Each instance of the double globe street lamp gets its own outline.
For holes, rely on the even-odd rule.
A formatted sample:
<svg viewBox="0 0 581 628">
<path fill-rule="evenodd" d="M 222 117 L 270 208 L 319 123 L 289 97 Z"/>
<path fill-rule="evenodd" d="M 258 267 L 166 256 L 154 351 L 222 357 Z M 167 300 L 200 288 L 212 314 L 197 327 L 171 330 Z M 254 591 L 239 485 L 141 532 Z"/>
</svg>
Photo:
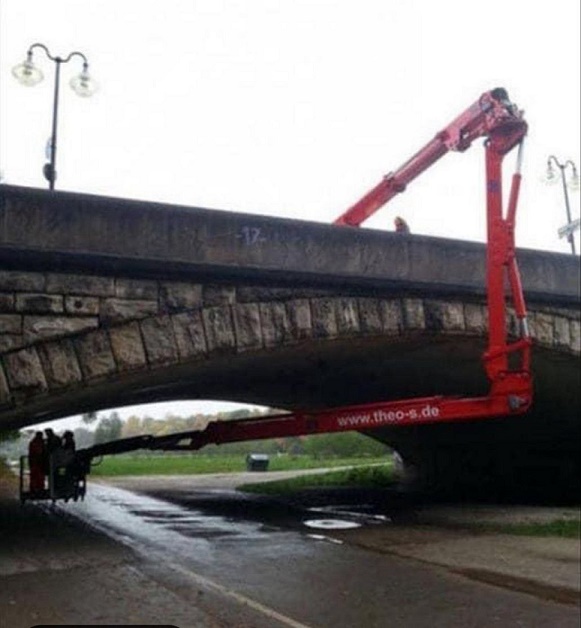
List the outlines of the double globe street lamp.
<svg viewBox="0 0 581 628">
<path fill-rule="evenodd" d="M 40 48 L 51 61 L 55 62 L 55 76 L 52 123 L 52 132 L 47 148 L 47 157 L 49 161 L 43 166 L 43 173 L 49 184 L 49 189 L 53 191 L 55 184 L 56 172 L 57 136 L 58 108 L 61 65 L 70 61 L 77 56 L 82 60 L 82 71 L 70 80 L 70 86 L 77 95 L 83 97 L 90 97 L 97 91 L 97 85 L 90 75 L 88 60 L 83 53 L 77 51 L 71 52 L 67 57 L 53 56 L 45 45 L 41 43 L 36 43 L 28 48 L 26 59 L 12 69 L 13 76 L 24 86 L 33 87 L 42 81 L 44 77 L 43 73 L 33 62 L 33 51 Z"/>
<path fill-rule="evenodd" d="M 571 247 L 572 254 L 576 253 L 574 236 L 574 232 L 579 229 L 579 219 L 572 221 L 568 189 L 579 190 L 579 176 L 575 164 L 570 159 L 562 163 L 552 154 L 547 161 L 546 181 L 549 183 L 558 183 L 558 177 L 552 165 L 556 166 L 560 171 L 560 176 L 562 183 L 564 194 L 567 222 L 559 231 L 559 237 L 566 237 Z M 566 178 L 566 171 L 570 169 L 571 171 L 569 179 Z"/>
</svg>

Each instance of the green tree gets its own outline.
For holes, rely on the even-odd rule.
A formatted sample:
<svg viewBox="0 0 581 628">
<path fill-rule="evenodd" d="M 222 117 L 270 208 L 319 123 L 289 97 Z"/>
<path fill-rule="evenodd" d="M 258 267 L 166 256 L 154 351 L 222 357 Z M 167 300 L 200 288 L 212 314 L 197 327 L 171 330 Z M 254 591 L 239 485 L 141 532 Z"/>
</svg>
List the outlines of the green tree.
<svg viewBox="0 0 581 628">
<path fill-rule="evenodd" d="M 312 435 L 304 438 L 303 447 L 304 452 L 316 458 L 333 457 L 344 457 L 379 456 L 387 453 L 389 449 L 386 445 L 371 438 L 355 432 L 346 432 L 342 433 L 332 433 L 316 435 Z"/>
<path fill-rule="evenodd" d="M 86 428 L 82 427 L 77 427 L 74 431 L 74 436 L 77 449 L 86 448 L 91 446 L 94 444 L 95 434 L 94 432 Z"/>
<path fill-rule="evenodd" d="M 17 430 L 4 430 L 0 431 L 0 442 L 13 441 L 18 440 L 20 437 L 20 432 Z"/>
<path fill-rule="evenodd" d="M 132 415 L 124 422 L 122 432 L 122 437 L 131 437 L 140 435 L 144 433 L 142 426 L 142 422 L 139 416 Z"/>
<path fill-rule="evenodd" d="M 88 425 L 95 423 L 98 419 L 98 412 L 94 411 L 93 411 L 82 414 L 82 422 Z"/>
<path fill-rule="evenodd" d="M 123 423 L 117 412 L 114 412 L 108 417 L 101 419 L 95 431 L 95 444 L 107 442 L 121 438 L 122 433 Z"/>
</svg>

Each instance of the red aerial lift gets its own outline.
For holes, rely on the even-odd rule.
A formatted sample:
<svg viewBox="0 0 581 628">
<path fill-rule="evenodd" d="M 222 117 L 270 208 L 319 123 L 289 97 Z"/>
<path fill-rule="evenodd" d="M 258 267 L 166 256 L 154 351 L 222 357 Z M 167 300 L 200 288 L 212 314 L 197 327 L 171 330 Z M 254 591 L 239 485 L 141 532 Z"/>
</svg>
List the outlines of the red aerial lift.
<svg viewBox="0 0 581 628">
<path fill-rule="evenodd" d="M 519 188 L 522 144 L 528 128 L 522 114 L 510 101 L 506 90 L 498 88 L 481 95 L 479 99 L 397 170 L 384 177 L 382 181 L 336 220 L 337 225 L 358 226 L 397 194 L 403 191 L 409 183 L 449 151 L 464 151 L 479 137 L 485 137 L 487 209 L 487 254 L 486 267 L 489 322 L 489 344 L 482 361 L 491 387 L 488 396 L 472 398 L 433 397 L 381 402 L 309 412 L 302 412 L 251 419 L 212 423 L 203 431 L 152 438 L 149 448 L 197 449 L 207 444 L 275 437 L 350 430 L 364 430 L 389 425 L 405 425 L 474 420 L 525 413 L 532 401 L 532 383 L 530 371 L 530 352 L 531 340 L 528 331 L 526 309 L 515 253 L 514 231 Z M 513 176 L 506 217 L 503 212 L 502 191 L 502 161 L 505 155 L 518 145 L 517 171 Z M 514 308 L 519 324 L 519 339 L 510 343 L 507 338 L 506 317 L 505 276 L 511 289 Z M 510 354 L 517 355 L 516 366 L 509 366 Z"/>
<path fill-rule="evenodd" d="M 515 253 L 514 231 L 519 190 L 522 146 L 528 128 L 522 113 L 509 99 L 506 90 L 498 88 L 485 93 L 473 104 L 397 170 L 385 176 L 382 181 L 336 220 L 334 224 L 357 227 L 392 198 L 405 190 L 407 185 L 449 151 L 465 151 L 476 138 L 485 138 L 487 211 L 486 289 L 489 320 L 489 341 L 482 361 L 491 387 L 487 396 L 466 398 L 439 396 L 380 402 L 322 410 L 297 412 L 250 419 L 211 422 L 205 429 L 158 437 L 147 435 L 110 442 L 79 451 L 72 471 L 84 487 L 84 475 L 89 472 L 91 459 L 99 456 L 141 449 L 164 450 L 196 450 L 208 444 L 351 430 L 364 431 L 385 426 L 400 426 L 475 420 L 523 414 L 532 404 L 532 382 L 530 370 L 530 353 L 531 341 L 528 330 L 526 308 Z M 502 185 L 502 163 L 504 156 L 518 146 L 517 169 L 513 176 L 506 214 L 503 210 Z M 519 338 L 513 341 L 507 340 L 505 284 L 510 288 L 513 306 L 519 323 Z"/>
</svg>

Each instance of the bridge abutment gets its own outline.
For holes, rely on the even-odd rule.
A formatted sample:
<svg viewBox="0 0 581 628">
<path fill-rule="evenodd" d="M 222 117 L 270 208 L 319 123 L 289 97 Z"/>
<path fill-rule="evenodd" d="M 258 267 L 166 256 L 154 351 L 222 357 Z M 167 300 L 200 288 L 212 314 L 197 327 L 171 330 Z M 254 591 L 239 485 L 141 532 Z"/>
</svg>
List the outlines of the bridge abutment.
<svg viewBox="0 0 581 628">
<path fill-rule="evenodd" d="M 408 451 L 401 457 L 397 474 L 403 490 L 428 495 L 436 499 L 460 499 L 467 502 L 478 501 L 500 502 L 505 501 L 542 501 L 555 503 L 578 502 L 581 492 L 581 468 L 578 449 L 572 448 L 556 451 L 546 446 L 538 449 L 525 442 L 521 445 L 497 446 L 490 441 L 478 446 L 462 443 L 457 447 L 424 448 L 420 450 Z"/>
</svg>

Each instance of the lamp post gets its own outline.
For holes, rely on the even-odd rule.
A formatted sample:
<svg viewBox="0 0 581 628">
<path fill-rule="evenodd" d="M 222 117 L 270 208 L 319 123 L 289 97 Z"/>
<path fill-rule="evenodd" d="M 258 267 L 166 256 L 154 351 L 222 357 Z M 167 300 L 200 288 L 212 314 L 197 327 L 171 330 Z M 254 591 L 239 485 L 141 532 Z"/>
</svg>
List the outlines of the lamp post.
<svg viewBox="0 0 581 628">
<path fill-rule="evenodd" d="M 52 132 L 47 149 L 49 162 L 44 164 L 43 173 L 49 184 L 49 189 L 53 191 L 55 184 L 56 172 L 57 136 L 58 108 L 61 65 L 76 57 L 80 57 L 83 63 L 81 72 L 70 80 L 70 86 L 76 94 L 82 97 L 91 97 L 97 89 L 97 85 L 89 74 L 89 65 L 87 59 L 83 53 L 76 51 L 72 52 L 65 57 L 53 56 L 45 45 L 41 43 L 35 43 L 29 47 L 25 60 L 12 69 L 12 74 L 22 85 L 30 87 L 34 86 L 43 80 L 44 76 L 40 69 L 33 64 L 33 51 L 40 48 L 51 61 L 55 62 L 55 75 L 52 122 Z"/>
<path fill-rule="evenodd" d="M 562 163 L 552 154 L 547 161 L 547 166 L 546 179 L 549 183 L 556 182 L 556 174 L 553 168 L 553 163 L 560 171 L 561 179 L 564 193 L 567 223 L 559 232 L 567 235 L 567 238 L 570 244 L 572 254 L 576 253 L 575 241 L 573 234 L 575 227 L 579 225 L 572 222 L 569 200 L 568 187 L 578 188 L 579 184 L 579 178 L 575 164 L 570 159 Z M 570 167 L 571 169 L 571 177 L 568 183 L 566 179 L 565 172 Z"/>
</svg>

